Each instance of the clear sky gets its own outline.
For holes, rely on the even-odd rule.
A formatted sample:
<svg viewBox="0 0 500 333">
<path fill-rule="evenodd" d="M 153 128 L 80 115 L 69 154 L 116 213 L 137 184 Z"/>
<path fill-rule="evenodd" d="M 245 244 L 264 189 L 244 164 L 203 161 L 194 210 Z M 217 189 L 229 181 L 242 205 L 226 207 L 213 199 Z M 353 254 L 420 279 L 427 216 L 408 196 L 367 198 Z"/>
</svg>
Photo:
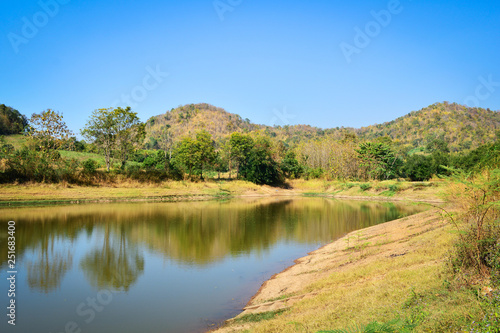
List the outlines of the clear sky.
<svg viewBox="0 0 500 333">
<path fill-rule="evenodd" d="M 143 121 L 180 105 L 207 102 L 260 124 L 309 124 L 324 128 L 343 126 L 359 127 L 388 121 L 436 102 L 448 101 L 500 110 L 500 1 L 444 0 L 440 1 L 410 0 L 326 1 L 200 0 L 169 1 L 161 0 L 1 0 L 0 5 L 0 102 L 17 109 L 28 116 L 49 108 L 62 112 L 69 127 L 77 134 L 95 108 L 131 105 Z"/>
</svg>

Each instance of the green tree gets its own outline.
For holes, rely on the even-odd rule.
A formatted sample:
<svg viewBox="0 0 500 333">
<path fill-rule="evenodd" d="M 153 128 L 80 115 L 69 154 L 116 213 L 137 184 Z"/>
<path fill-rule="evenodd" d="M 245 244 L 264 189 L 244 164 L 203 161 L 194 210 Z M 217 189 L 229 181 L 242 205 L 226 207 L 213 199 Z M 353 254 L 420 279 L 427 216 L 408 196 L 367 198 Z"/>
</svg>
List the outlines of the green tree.
<svg viewBox="0 0 500 333">
<path fill-rule="evenodd" d="M 115 157 L 118 158 L 121 163 L 121 168 L 124 168 L 129 156 L 138 146 L 143 141 L 145 134 L 145 124 L 142 123 L 138 117 L 136 112 L 132 112 L 130 107 L 124 108 L 117 108 L 112 111 L 115 119 L 116 136 L 115 145 Z"/>
<path fill-rule="evenodd" d="M 19 111 L 3 104 L 0 104 L 0 135 L 8 135 L 21 133 L 28 125 L 28 120 L 26 116 L 21 114 Z"/>
<path fill-rule="evenodd" d="M 203 178 L 203 170 L 210 166 L 212 166 L 215 160 L 216 156 L 215 147 L 212 138 L 211 134 L 205 130 L 201 130 L 203 131 L 198 132 L 196 136 L 195 145 L 195 161 L 197 162 L 200 172 L 202 180 Z"/>
<path fill-rule="evenodd" d="M 229 150 L 229 170 L 231 174 L 232 165 L 235 164 L 237 169 L 237 177 L 240 177 L 240 172 L 241 166 L 245 164 L 248 159 L 249 154 L 254 144 L 254 141 L 250 135 L 237 132 L 233 132 L 230 136 L 228 148 Z"/>
<path fill-rule="evenodd" d="M 174 154 L 174 163 L 182 169 L 185 173 L 187 172 L 190 179 L 192 175 L 193 168 L 196 164 L 196 159 L 195 161 L 196 155 L 195 140 L 189 137 L 185 137 L 178 143 L 175 149 Z"/>
<path fill-rule="evenodd" d="M 81 133 L 84 137 L 97 147 L 104 155 L 107 169 L 109 172 L 112 156 L 117 157 L 120 161 L 123 168 L 130 154 L 137 145 L 142 141 L 144 134 L 144 125 L 139 120 L 136 113 L 131 111 L 130 106 L 124 109 L 120 108 L 107 108 L 94 110 Z"/>
<path fill-rule="evenodd" d="M 240 171 L 243 178 L 257 184 L 262 184 L 275 185 L 281 183 L 283 179 L 281 171 L 278 166 L 277 162 L 272 157 L 272 147 L 268 138 L 263 136 L 257 138 L 254 142 L 254 144 L 250 151 L 246 154 L 242 164 L 240 166 Z"/>
<path fill-rule="evenodd" d="M 361 166 L 365 167 L 370 178 L 379 179 L 379 180 L 386 179 L 395 178 L 398 174 L 401 161 L 395 154 L 390 147 L 390 146 L 384 143 L 365 142 L 367 143 L 361 143 L 358 150 L 356 150 L 361 160 Z"/>
<path fill-rule="evenodd" d="M 178 164 L 182 165 L 184 169 L 188 172 L 190 179 L 193 173 L 199 173 L 203 180 L 203 171 L 207 169 L 207 167 L 213 165 L 216 155 L 214 144 L 211 136 L 207 131 L 203 130 L 198 132 L 195 139 L 188 137 L 183 138 L 177 146 L 175 153 L 175 158 Z"/>
</svg>

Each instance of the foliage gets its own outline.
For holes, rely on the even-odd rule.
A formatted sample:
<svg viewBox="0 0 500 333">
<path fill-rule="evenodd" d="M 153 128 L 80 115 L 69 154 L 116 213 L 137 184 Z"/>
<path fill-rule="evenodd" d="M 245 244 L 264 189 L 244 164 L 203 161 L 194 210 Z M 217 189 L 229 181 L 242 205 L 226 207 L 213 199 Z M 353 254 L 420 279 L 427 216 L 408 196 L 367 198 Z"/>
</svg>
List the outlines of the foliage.
<svg viewBox="0 0 500 333">
<path fill-rule="evenodd" d="M 66 123 L 63 120 L 63 116 L 61 113 L 48 109 L 38 114 L 33 114 L 30 119 L 30 127 L 29 134 L 35 141 L 36 146 L 40 149 L 46 151 L 60 149 L 62 145 L 66 143 L 72 133 L 67 127 Z"/>
<path fill-rule="evenodd" d="M 360 188 L 362 191 L 366 191 L 370 189 L 372 187 L 371 184 L 367 183 L 362 183 L 364 184 L 360 184 Z"/>
<path fill-rule="evenodd" d="M 195 140 L 189 137 L 184 137 L 174 150 L 174 162 L 188 173 L 190 178 L 194 174 L 199 174 L 203 180 L 203 171 L 208 169 L 208 167 L 212 165 L 216 158 L 216 154 L 213 141 L 210 134 L 206 131 L 201 131 L 197 133 Z"/>
<path fill-rule="evenodd" d="M 22 133 L 28 124 L 28 121 L 25 115 L 23 115 L 17 110 L 3 104 L 0 104 L 0 135 L 7 135 Z"/>
<path fill-rule="evenodd" d="M 304 168 L 301 166 L 296 158 L 296 154 L 292 151 L 290 151 L 286 153 L 286 154 L 280 165 L 280 167 L 285 177 L 291 179 L 296 179 L 301 177 L 304 172 Z"/>
<path fill-rule="evenodd" d="M 380 323 L 375 321 L 370 323 L 365 326 L 355 326 L 350 328 L 325 331 L 320 331 L 317 333 L 393 333 L 397 333 L 412 332 L 417 325 L 408 321 L 408 320 L 395 319 L 384 323 Z"/>
<path fill-rule="evenodd" d="M 456 253 L 453 259 L 453 266 L 456 272 L 473 268 L 478 274 L 486 274 L 492 270 L 491 274 L 495 277 L 499 274 L 498 267 L 498 257 L 500 238 L 500 229 L 498 224 L 500 220 L 500 169 L 485 170 L 480 174 L 470 177 L 462 171 L 455 170 L 452 179 L 455 183 L 451 191 L 450 196 L 461 209 L 458 216 L 446 214 L 459 232 L 459 240 L 456 245 Z"/>
<path fill-rule="evenodd" d="M 114 126 L 116 135 L 115 142 L 115 157 L 118 158 L 121 163 L 121 168 L 123 169 L 130 153 L 134 151 L 139 145 L 139 144 L 143 139 L 145 134 L 144 129 L 144 124 L 140 122 L 136 112 L 132 112 L 130 107 L 124 108 L 117 108 L 113 110 Z"/>
<path fill-rule="evenodd" d="M 104 154 L 107 171 L 110 170 L 112 156 L 119 158 L 123 169 L 130 154 L 137 146 L 141 142 L 144 135 L 144 125 L 139 120 L 136 113 L 131 111 L 130 106 L 124 109 L 120 108 L 97 109 L 93 112 L 81 133 L 87 139 L 99 149 Z"/>
<path fill-rule="evenodd" d="M 42 151 L 38 151 L 26 147 L 17 150 L 8 158 L 6 174 L 9 175 L 10 180 L 46 182 L 75 181 L 76 176 L 79 163 L 74 159 L 62 159 L 58 151 L 52 151 L 48 152 Z"/>
<path fill-rule="evenodd" d="M 500 314 L 498 310 L 500 307 L 500 290 L 497 290 L 492 293 L 490 297 L 486 297 L 482 299 L 482 306 L 484 313 L 483 317 L 478 320 L 472 322 L 468 327 L 467 332 L 478 333 L 495 333 L 500 332 Z"/>
<path fill-rule="evenodd" d="M 264 137 L 258 137 L 255 141 L 253 146 L 246 156 L 240 168 L 240 173 L 244 179 L 259 184 L 276 185 L 282 183 L 283 179 L 281 171 L 279 168 L 277 163 L 273 159 L 271 153 L 271 144 L 268 138 Z"/>
<path fill-rule="evenodd" d="M 275 310 L 277 311 L 260 312 L 262 313 L 250 314 L 244 315 L 235 319 L 236 323 L 258 322 L 265 320 L 269 320 L 274 318 L 277 316 L 282 314 L 285 310 Z"/>
<path fill-rule="evenodd" d="M 399 173 L 399 169 L 402 163 L 400 159 L 395 154 L 391 148 L 387 144 L 379 142 L 367 142 L 359 144 L 359 150 L 356 150 L 361 160 L 361 167 L 365 167 L 369 178 L 381 180 L 385 180 L 395 178 Z"/>
<path fill-rule="evenodd" d="M 98 167 L 98 163 L 95 160 L 91 159 L 86 159 L 82 164 L 84 174 L 91 175 L 95 174 L 96 171 Z"/>
<path fill-rule="evenodd" d="M 482 144 L 495 141 L 495 133 L 498 129 L 500 124 L 500 113 L 481 108 L 472 108 L 454 103 L 443 102 L 431 105 L 418 111 L 414 111 L 402 117 L 386 123 L 365 127 L 355 131 L 360 138 L 371 141 L 379 137 L 388 136 L 397 141 L 400 146 L 414 148 L 421 146 L 426 146 L 435 138 L 443 140 L 452 152 L 464 151 L 476 148 Z"/>
</svg>

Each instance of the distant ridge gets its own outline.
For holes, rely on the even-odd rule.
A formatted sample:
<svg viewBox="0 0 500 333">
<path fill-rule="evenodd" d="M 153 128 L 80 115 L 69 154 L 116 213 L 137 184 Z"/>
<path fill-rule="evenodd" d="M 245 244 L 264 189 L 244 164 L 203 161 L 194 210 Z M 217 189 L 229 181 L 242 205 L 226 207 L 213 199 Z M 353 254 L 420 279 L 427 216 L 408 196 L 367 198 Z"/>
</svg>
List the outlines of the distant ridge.
<svg viewBox="0 0 500 333">
<path fill-rule="evenodd" d="M 217 140 L 228 135 L 233 132 L 251 132 L 260 131 L 274 138 L 281 139 L 287 144 L 292 145 L 312 139 L 328 135 L 341 139 L 347 131 L 354 133 L 361 139 L 373 140 L 379 137 L 389 136 L 400 148 L 412 149 L 420 147 L 433 138 L 442 138 L 447 142 L 452 151 L 462 151 L 476 148 L 482 144 L 494 141 L 496 137 L 496 132 L 500 130 L 500 112 L 481 108 L 472 108 L 454 103 L 443 102 L 434 104 L 420 110 L 411 112 L 392 121 L 381 124 L 377 124 L 357 129 L 349 128 L 342 128 L 322 129 L 307 125 L 268 126 L 251 123 L 249 119 L 243 119 L 239 115 L 230 113 L 223 109 L 204 103 L 184 105 L 157 116 L 151 117 L 146 123 L 146 139 L 145 144 L 150 148 L 158 148 L 157 142 L 166 128 L 169 132 L 174 143 L 184 136 L 194 136 L 197 131 L 205 129 Z"/>
</svg>

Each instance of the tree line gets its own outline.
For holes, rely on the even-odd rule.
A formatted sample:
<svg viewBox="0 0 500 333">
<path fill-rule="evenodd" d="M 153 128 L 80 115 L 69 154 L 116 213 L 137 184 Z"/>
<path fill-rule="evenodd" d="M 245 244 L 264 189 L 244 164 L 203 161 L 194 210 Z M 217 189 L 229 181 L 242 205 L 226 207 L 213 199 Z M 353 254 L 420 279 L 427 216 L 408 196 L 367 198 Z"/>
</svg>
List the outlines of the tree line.
<svg viewBox="0 0 500 333">
<path fill-rule="evenodd" d="M 107 180 L 117 175 L 122 177 L 145 181 L 182 180 L 203 180 L 208 178 L 227 179 L 242 179 L 258 184 L 281 185 L 288 179 L 302 178 L 307 179 L 318 178 L 347 181 L 383 180 L 401 178 L 417 181 L 427 180 L 436 175 L 448 175 L 451 168 L 475 171 L 486 165 L 498 165 L 500 140 L 463 153 L 451 153 L 446 141 L 441 137 L 430 136 L 425 146 L 416 151 L 406 151 L 396 144 L 387 135 L 370 141 L 359 139 L 354 132 L 345 131 L 342 137 L 328 135 L 318 138 L 311 138 L 291 143 L 274 137 L 262 129 L 244 132 L 234 132 L 216 139 L 207 131 L 203 129 L 174 141 L 170 124 L 158 129 L 158 150 L 145 149 L 145 125 L 130 107 L 124 108 L 95 109 L 80 132 L 84 139 L 79 141 L 67 127 L 61 113 L 48 109 L 27 119 L 22 115 L 16 117 L 21 125 L 14 131 L 27 137 L 26 144 L 17 150 L 3 139 L 0 143 L 0 157 L 2 161 L 0 178 L 2 182 L 22 181 L 91 183 Z M 103 157 L 104 162 L 101 166 L 96 158 L 80 159 L 75 154 L 65 158 L 61 156 L 62 151 L 95 153 Z M 13 108 L 0 109 L 15 114 Z"/>
</svg>

